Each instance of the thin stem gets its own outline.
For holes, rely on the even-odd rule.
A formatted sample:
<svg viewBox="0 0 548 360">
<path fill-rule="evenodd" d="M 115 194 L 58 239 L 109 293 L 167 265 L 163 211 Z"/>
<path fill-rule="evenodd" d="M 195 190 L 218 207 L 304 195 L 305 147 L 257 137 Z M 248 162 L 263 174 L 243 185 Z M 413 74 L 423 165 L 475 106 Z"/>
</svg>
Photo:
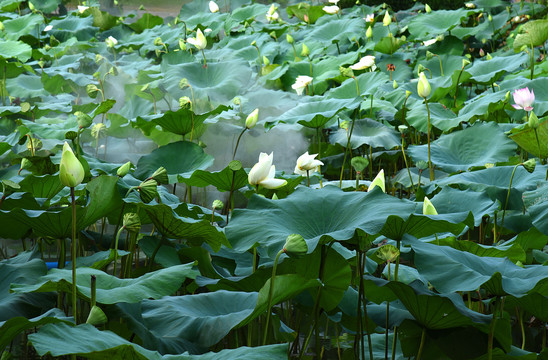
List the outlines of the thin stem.
<svg viewBox="0 0 548 360">
<path fill-rule="evenodd" d="M 237 140 L 237 141 L 234 151 L 232 160 L 236 159 L 235 158 L 236 153 L 238 148 L 239 143 L 242 136 L 245 132 L 247 129 L 247 127 L 244 127 L 243 131 L 240 134 Z"/>
<path fill-rule="evenodd" d="M 464 70 L 464 65 L 461 69 L 457 78 L 454 98 L 454 106 L 456 109 L 457 101 L 457 97 L 459 85 L 459 82 L 462 74 Z M 458 110 L 457 108 L 456 113 L 458 116 Z"/>
<path fill-rule="evenodd" d="M 121 233 L 124 229 L 126 227 L 122 226 L 118 231 L 116 234 L 115 241 L 114 252 L 115 250 L 114 259 L 114 268 L 113 275 L 116 276 L 117 261 L 118 251 L 118 247 L 119 237 Z"/>
<path fill-rule="evenodd" d="M 76 252 L 77 248 L 76 243 L 76 205 L 75 198 L 74 187 L 70 187 L 71 198 L 72 210 L 72 236 L 71 249 L 72 271 L 72 299 L 73 313 L 75 324 L 78 324 L 77 295 L 76 284 L 76 260 L 77 256 Z"/>
<path fill-rule="evenodd" d="M 435 56 L 438 58 L 440 66 L 441 75 L 442 77 L 444 76 L 443 72 L 443 68 L 441 58 L 437 55 Z"/>
<path fill-rule="evenodd" d="M 204 51 L 202 48 L 201 50 L 204 60 L 204 68 L 207 68 L 207 62 Z"/>
<path fill-rule="evenodd" d="M 424 346 L 425 341 L 426 329 L 427 328 L 423 328 L 422 331 L 421 336 L 421 340 L 419 348 L 417 355 L 416 360 L 420 360 Z"/>
<path fill-rule="evenodd" d="M 356 84 L 357 96 L 360 96 L 360 93 L 359 84 L 355 76 L 352 76 L 352 77 L 354 80 Z"/>
<path fill-rule="evenodd" d="M 518 166 L 522 165 L 520 164 L 516 164 L 518 165 L 515 165 L 513 170 L 511 176 L 510 182 L 505 203 L 503 210 L 503 213 L 500 226 L 500 230 L 501 232 L 503 231 L 503 227 L 505 215 L 505 213 L 508 203 L 511 190 L 512 183 L 515 172 Z M 495 232 L 495 243 L 497 240 L 497 235 Z"/>
<path fill-rule="evenodd" d="M 543 163 L 543 159 L 541 155 L 541 150 L 538 134 L 536 127 L 534 130 L 535 132 L 536 139 L 539 152 L 539 158 L 541 162 L 542 165 Z"/>
<path fill-rule="evenodd" d="M 231 170 L 233 175 L 232 178 L 231 187 L 227 204 L 227 208 L 226 221 L 228 225 L 229 220 L 229 216 L 232 209 L 232 199 L 234 188 L 235 178 L 236 172 L 232 170 Z"/>
<path fill-rule="evenodd" d="M 428 151 L 428 161 L 429 171 L 430 181 L 433 181 L 435 176 L 433 170 L 431 160 L 431 155 L 430 134 L 430 113 L 427 99 L 425 97 L 425 102 L 427 110 L 427 131 Z"/>
<path fill-rule="evenodd" d="M 350 141 L 354 127 L 356 118 L 356 111 L 352 120 L 352 123 L 350 131 L 347 137 L 347 145 L 345 149 L 345 155 L 344 153 L 343 163 L 341 168 L 340 177 L 339 187 L 342 188 L 342 181 L 345 164 L 348 153 L 350 146 Z"/>
<path fill-rule="evenodd" d="M 307 179 L 307 187 L 310 187 L 310 181 L 309 170 L 306 171 Z"/>
<path fill-rule="evenodd" d="M 414 185 L 410 171 L 405 153 L 404 146 L 405 146 L 404 141 L 404 136 L 403 133 L 401 137 L 402 139 L 402 153 L 405 164 L 408 174 L 411 183 L 411 187 L 413 190 L 414 186 Z"/>
<path fill-rule="evenodd" d="M 266 345 L 266 341 L 268 336 L 269 326 L 269 321 L 271 312 L 272 302 L 272 297 L 274 289 L 274 281 L 275 279 L 277 266 L 280 255 L 285 251 L 283 249 L 278 252 L 278 253 L 275 259 L 273 267 L 271 280 L 270 285 L 268 303 L 267 310 L 266 319 L 263 338 L 263 345 Z"/>
</svg>

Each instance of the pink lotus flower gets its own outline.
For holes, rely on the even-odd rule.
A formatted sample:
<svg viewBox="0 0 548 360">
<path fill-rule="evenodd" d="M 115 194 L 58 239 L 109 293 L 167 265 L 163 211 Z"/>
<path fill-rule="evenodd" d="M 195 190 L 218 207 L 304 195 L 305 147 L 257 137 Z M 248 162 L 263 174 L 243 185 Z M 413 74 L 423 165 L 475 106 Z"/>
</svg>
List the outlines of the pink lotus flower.
<svg viewBox="0 0 548 360">
<path fill-rule="evenodd" d="M 535 99 L 535 96 L 533 90 L 529 91 L 528 87 L 520 89 L 513 91 L 513 97 L 515 104 L 511 105 L 516 109 L 522 109 L 526 111 L 530 111 L 534 108 L 531 106 Z"/>
</svg>

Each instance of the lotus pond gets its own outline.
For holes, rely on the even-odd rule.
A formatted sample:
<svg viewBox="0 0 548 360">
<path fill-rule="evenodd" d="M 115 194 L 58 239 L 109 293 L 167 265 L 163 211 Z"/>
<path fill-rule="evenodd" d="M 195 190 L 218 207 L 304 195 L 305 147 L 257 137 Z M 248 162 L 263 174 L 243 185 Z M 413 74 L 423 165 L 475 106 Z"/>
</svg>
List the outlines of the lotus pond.
<svg viewBox="0 0 548 360">
<path fill-rule="evenodd" d="M 64 7 L 60 0 L 0 0 L 0 307 L 0 350 L 2 359 L 73 358 L 104 359 L 547 359 L 546 338 L 548 315 L 548 77 L 545 42 L 548 38 L 547 1 L 514 2 L 491 0 L 452 3 L 452 9 L 410 1 L 381 3 L 354 1 L 256 3 L 246 0 L 190 1 L 166 18 L 120 5 L 109 13 L 95 3 Z"/>
</svg>

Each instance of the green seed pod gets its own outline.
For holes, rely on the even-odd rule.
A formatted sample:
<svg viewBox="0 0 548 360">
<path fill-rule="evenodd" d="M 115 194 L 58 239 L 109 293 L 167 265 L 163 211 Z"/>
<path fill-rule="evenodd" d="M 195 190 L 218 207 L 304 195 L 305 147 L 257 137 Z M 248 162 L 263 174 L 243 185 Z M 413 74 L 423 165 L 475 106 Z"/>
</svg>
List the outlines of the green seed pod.
<svg viewBox="0 0 548 360">
<path fill-rule="evenodd" d="M 534 158 L 528 160 L 523 163 L 522 164 L 525 169 L 530 173 L 533 173 L 535 169 L 536 165 L 536 162 Z"/>
<path fill-rule="evenodd" d="M 182 89 L 183 89 L 189 86 L 189 83 L 187 78 L 182 78 L 179 82 L 179 88 Z"/>
<path fill-rule="evenodd" d="M 239 97 L 235 97 L 232 101 L 234 105 L 238 105 L 237 106 L 241 104 L 241 99 Z"/>
<path fill-rule="evenodd" d="M 78 135 L 76 131 L 69 131 L 65 133 L 65 139 L 69 140 L 73 140 L 77 138 Z"/>
<path fill-rule="evenodd" d="M 151 179 L 155 180 L 158 184 L 158 185 L 163 184 L 168 184 L 169 182 L 167 171 L 164 167 L 160 167 L 151 175 L 149 179 Z"/>
<path fill-rule="evenodd" d="M 154 45 L 157 46 L 161 46 L 163 45 L 163 41 L 162 41 L 161 37 L 157 37 L 154 41 Z"/>
<path fill-rule="evenodd" d="M 308 248 L 307 244 L 305 240 L 301 235 L 297 234 L 290 234 L 286 239 L 285 246 L 284 244 L 283 250 L 288 256 L 292 257 L 296 257 L 296 258 L 304 256 L 308 252 Z"/>
<path fill-rule="evenodd" d="M 101 123 L 96 123 L 91 129 L 91 135 L 96 139 L 98 139 L 103 136 L 106 135 L 106 131 L 107 129 L 105 124 Z"/>
<path fill-rule="evenodd" d="M 41 149 L 43 145 L 43 144 L 41 140 L 36 138 L 31 138 L 27 143 L 27 149 L 32 152 L 32 151 L 36 151 Z"/>
<path fill-rule="evenodd" d="M 416 165 L 419 170 L 424 170 L 428 168 L 428 163 L 426 161 L 422 160 L 421 160 L 417 162 Z"/>
<path fill-rule="evenodd" d="M 157 183 L 154 179 L 148 179 L 140 184 L 137 189 L 139 190 L 141 200 L 145 203 L 148 203 L 158 196 Z"/>
<path fill-rule="evenodd" d="M 99 90 L 95 84 L 88 84 L 86 87 L 86 91 L 89 97 L 95 99 L 97 96 Z"/>
<path fill-rule="evenodd" d="M 339 71 L 342 76 L 349 77 L 349 78 L 354 77 L 354 74 L 352 69 L 348 67 L 349 68 L 345 67 L 341 66 L 340 68 L 339 66 Z"/>
<path fill-rule="evenodd" d="M 375 253 L 376 256 L 380 259 L 385 262 L 393 263 L 399 256 L 400 255 L 400 251 L 394 246 L 390 244 L 386 244 L 379 248 Z"/>
<path fill-rule="evenodd" d="M 80 111 L 78 111 L 73 114 L 77 117 L 77 123 L 78 121 L 79 128 L 85 128 L 89 127 L 93 123 L 93 119 L 87 114 Z"/>
<path fill-rule="evenodd" d="M 348 131 L 350 124 L 351 123 L 347 120 L 345 120 L 341 122 L 339 126 L 340 126 L 340 128 Z"/>
<path fill-rule="evenodd" d="M 192 110 L 192 102 L 188 96 L 184 96 L 180 98 L 179 99 L 179 104 L 180 108 L 189 109 L 187 110 Z"/>
<path fill-rule="evenodd" d="M 356 172 L 360 172 L 361 173 L 369 164 L 369 160 L 365 158 L 360 156 L 355 156 L 357 157 L 353 157 L 351 161 L 351 165 L 354 169 Z"/>
<path fill-rule="evenodd" d="M 223 202 L 220 200 L 214 200 L 212 204 L 212 207 L 213 211 L 215 209 L 222 209 L 224 206 Z"/>
<path fill-rule="evenodd" d="M 105 314 L 97 305 L 94 305 L 91 309 L 87 319 L 85 323 L 95 326 L 99 326 L 104 324 L 108 322 L 107 316 Z"/>
<path fill-rule="evenodd" d="M 134 213 L 125 213 L 123 217 L 123 227 L 128 231 L 133 233 L 137 233 L 140 231 L 141 227 L 141 222 L 139 217 L 138 214 Z"/>
</svg>

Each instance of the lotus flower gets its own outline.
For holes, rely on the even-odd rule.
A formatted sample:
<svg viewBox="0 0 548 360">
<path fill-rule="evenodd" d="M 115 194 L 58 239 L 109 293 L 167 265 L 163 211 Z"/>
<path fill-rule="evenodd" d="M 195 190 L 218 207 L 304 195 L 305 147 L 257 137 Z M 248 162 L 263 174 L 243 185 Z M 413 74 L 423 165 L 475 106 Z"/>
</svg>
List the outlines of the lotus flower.
<svg viewBox="0 0 548 360">
<path fill-rule="evenodd" d="M 293 89 L 296 90 L 297 94 L 300 95 L 302 94 L 304 89 L 312 82 L 313 78 L 309 76 L 303 75 L 301 75 L 297 77 L 296 81 L 292 86 Z"/>
<path fill-rule="evenodd" d="M 421 72 L 419 76 L 419 80 L 417 85 L 417 89 L 418 95 L 422 97 L 422 98 L 426 98 L 430 95 L 431 91 L 431 87 L 424 73 L 425 72 Z"/>
<path fill-rule="evenodd" d="M 75 187 L 80 184 L 83 180 L 85 175 L 83 166 L 74 154 L 70 146 L 65 141 L 63 149 L 60 165 L 59 175 L 61 183 L 65 186 L 71 187 Z"/>
<path fill-rule="evenodd" d="M 340 10 L 340 9 L 337 5 L 334 5 L 330 6 L 325 6 L 321 9 L 328 14 L 332 14 L 330 15 L 337 14 Z"/>
<path fill-rule="evenodd" d="M 188 37 L 187 42 L 195 46 L 197 49 L 202 50 L 207 47 L 207 40 L 206 38 L 200 29 L 198 29 L 195 38 L 189 38 Z"/>
<path fill-rule="evenodd" d="M 368 14 L 367 16 L 366 14 L 365 21 L 369 23 L 373 23 L 374 21 L 374 16 L 375 18 L 374 14 Z"/>
<path fill-rule="evenodd" d="M 383 18 L 383 25 L 385 26 L 389 26 L 391 23 L 391 15 L 390 17 L 389 13 L 387 9 Z"/>
<path fill-rule="evenodd" d="M 297 163 L 293 172 L 300 175 L 306 176 L 308 171 L 308 173 L 317 171 L 318 167 L 325 164 L 319 160 L 314 159 L 319 154 L 308 154 L 308 151 L 307 151 L 297 159 Z"/>
<path fill-rule="evenodd" d="M 267 12 L 266 17 L 267 21 L 271 22 L 279 19 L 279 13 L 275 10 L 277 10 L 277 6 L 274 5 L 276 4 L 272 4 Z"/>
<path fill-rule="evenodd" d="M 219 11 L 219 7 L 214 1 L 210 1 L 209 4 L 209 9 L 211 13 L 215 13 Z"/>
<path fill-rule="evenodd" d="M 112 36 L 109 36 L 105 41 L 107 46 L 111 48 L 112 48 L 119 43 L 118 42 L 117 39 Z"/>
<path fill-rule="evenodd" d="M 367 191 L 369 192 L 370 191 L 377 186 L 384 192 L 386 192 L 385 188 L 385 184 L 384 171 L 382 168 L 381 170 L 373 180 L 370 185 Z"/>
<path fill-rule="evenodd" d="M 371 67 L 375 65 L 375 56 L 368 55 L 363 57 L 355 64 L 349 67 L 353 70 L 363 70 Z"/>
<path fill-rule="evenodd" d="M 258 108 L 254 110 L 247 116 L 245 123 L 245 127 L 248 129 L 252 129 L 256 124 L 258 120 L 258 115 L 259 111 Z"/>
<path fill-rule="evenodd" d="M 535 96 L 533 90 L 529 91 L 528 87 L 520 89 L 513 91 L 513 97 L 515 104 L 511 105 L 516 109 L 522 109 L 526 111 L 530 111 L 534 108 L 531 106 L 535 99 Z"/>
<path fill-rule="evenodd" d="M 275 167 L 276 166 L 272 165 L 273 159 L 273 152 L 269 156 L 265 153 L 260 153 L 259 162 L 253 166 L 248 175 L 248 181 L 252 186 L 256 186 L 260 185 L 268 189 L 276 189 L 283 186 L 287 184 L 287 180 L 277 179 L 274 178 L 275 174 Z"/>
</svg>

